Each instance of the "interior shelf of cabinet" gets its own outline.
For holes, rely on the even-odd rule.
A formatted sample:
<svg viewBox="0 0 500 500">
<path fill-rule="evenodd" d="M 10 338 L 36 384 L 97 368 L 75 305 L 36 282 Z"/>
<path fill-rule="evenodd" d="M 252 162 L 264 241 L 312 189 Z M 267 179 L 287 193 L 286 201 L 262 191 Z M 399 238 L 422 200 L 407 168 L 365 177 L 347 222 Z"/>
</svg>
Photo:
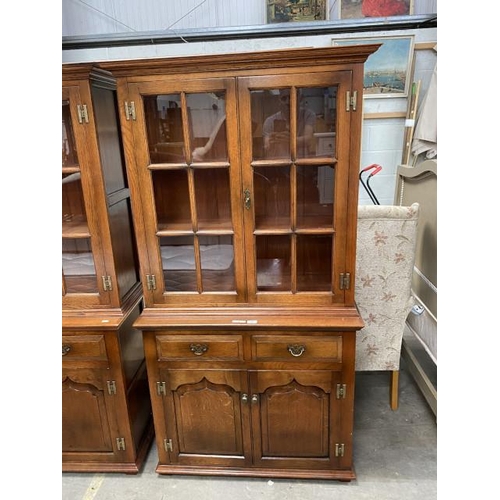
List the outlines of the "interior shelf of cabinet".
<svg viewBox="0 0 500 500">
<path fill-rule="evenodd" d="M 62 230 L 62 238 L 89 238 L 90 234 L 87 222 L 83 215 L 76 216 L 72 215 L 63 215 Z"/>
<path fill-rule="evenodd" d="M 158 236 L 176 236 L 197 234 L 200 235 L 230 235 L 234 233 L 231 222 L 223 222 L 216 220 L 202 221 L 198 221 L 198 230 L 194 231 L 192 221 L 178 221 L 158 222 L 156 234 Z"/>
</svg>

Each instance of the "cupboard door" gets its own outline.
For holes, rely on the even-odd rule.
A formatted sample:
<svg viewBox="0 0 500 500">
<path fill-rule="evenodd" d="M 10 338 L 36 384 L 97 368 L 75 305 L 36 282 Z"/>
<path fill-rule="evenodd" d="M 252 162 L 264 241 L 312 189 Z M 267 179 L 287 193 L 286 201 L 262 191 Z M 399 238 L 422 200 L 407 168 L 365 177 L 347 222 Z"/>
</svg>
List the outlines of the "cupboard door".
<svg viewBox="0 0 500 500">
<path fill-rule="evenodd" d="M 99 228 L 98 213 L 94 208 L 93 186 L 99 175 L 91 172 L 92 167 L 100 162 L 98 152 L 92 145 L 95 138 L 93 116 L 90 110 L 91 100 L 90 94 L 85 92 L 77 86 L 63 88 L 62 97 L 62 285 L 63 305 L 71 308 L 109 305 L 111 300 L 110 293 L 106 292 L 102 278 L 108 275 L 103 257 L 102 241 L 104 237 Z M 87 111 L 86 119 L 79 114 L 85 104 Z"/>
<path fill-rule="evenodd" d="M 230 466 L 237 467 L 251 464 L 251 444 L 250 446 L 248 395 L 246 373 L 237 370 L 160 370 L 162 380 L 166 380 L 166 395 L 164 399 L 167 435 L 165 439 L 172 441 L 172 450 L 168 455 L 168 462 L 172 464 L 185 465 Z M 163 449 L 160 453 L 160 461 L 163 454 Z"/>
<path fill-rule="evenodd" d="M 133 174 L 137 176 L 139 188 L 135 198 L 143 200 L 137 211 L 144 211 L 143 223 L 136 228 L 144 234 L 147 248 L 141 255 L 147 275 L 145 294 L 148 304 L 206 304 L 243 302 L 245 293 L 243 263 L 242 207 L 238 199 L 241 184 L 237 137 L 235 86 L 234 79 L 208 79 L 196 81 L 167 81 L 132 84 L 128 86 L 130 100 L 134 103 L 138 120 L 132 124 L 135 148 L 135 168 Z"/>
<path fill-rule="evenodd" d="M 118 449 L 116 438 L 120 436 L 115 417 L 114 401 L 117 397 L 108 395 L 106 376 L 109 371 L 105 369 L 78 369 L 63 369 L 62 396 L 62 442 L 63 460 L 73 461 L 78 460 L 109 461 L 115 454 L 117 462 L 120 456 L 126 453 Z"/>
<path fill-rule="evenodd" d="M 340 443 L 340 423 L 341 417 L 336 398 L 336 384 L 340 382 L 340 373 L 325 370 L 306 371 L 266 371 L 250 372 L 252 427 L 254 439 L 254 465 L 265 467 L 327 469 L 338 468 L 339 462 L 335 454 L 335 445 Z"/>
<path fill-rule="evenodd" d="M 351 89 L 352 74 L 349 70 L 331 73 L 291 74 L 286 75 L 238 78 L 242 166 L 243 178 L 247 281 L 249 290 L 249 301 L 263 303 L 277 300 L 277 295 L 286 295 L 288 301 L 315 304 L 344 303 L 344 293 L 339 284 L 339 273 L 345 272 L 347 227 L 346 218 L 349 183 L 350 139 L 350 115 L 345 106 L 347 91 Z"/>
</svg>

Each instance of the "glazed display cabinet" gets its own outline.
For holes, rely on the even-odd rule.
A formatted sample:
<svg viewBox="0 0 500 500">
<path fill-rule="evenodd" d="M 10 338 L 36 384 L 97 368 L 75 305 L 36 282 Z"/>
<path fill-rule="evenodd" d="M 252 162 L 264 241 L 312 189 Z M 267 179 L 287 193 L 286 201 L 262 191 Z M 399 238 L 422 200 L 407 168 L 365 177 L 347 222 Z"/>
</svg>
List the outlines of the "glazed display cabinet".
<svg viewBox="0 0 500 500">
<path fill-rule="evenodd" d="M 134 324 L 143 333 L 159 460 L 157 472 L 165 474 L 187 474 L 354 479 L 352 446 L 355 334 L 363 325 L 355 306 L 354 283 L 364 61 L 379 45 L 367 45 L 101 63 L 117 77 L 120 113 L 137 239 L 145 307 Z"/>
<path fill-rule="evenodd" d="M 151 408 L 141 331 L 133 327 L 143 307 L 128 187 L 117 110 L 116 83 L 109 73 L 87 64 L 63 65 L 62 75 L 62 471 L 136 473 L 140 468 L 153 437 Z"/>
</svg>

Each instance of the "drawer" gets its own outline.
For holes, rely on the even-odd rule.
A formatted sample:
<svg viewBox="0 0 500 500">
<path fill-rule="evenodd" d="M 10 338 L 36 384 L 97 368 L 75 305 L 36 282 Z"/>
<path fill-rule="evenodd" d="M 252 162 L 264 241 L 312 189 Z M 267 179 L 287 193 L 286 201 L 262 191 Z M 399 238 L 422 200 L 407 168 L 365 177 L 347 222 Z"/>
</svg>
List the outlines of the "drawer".
<svg viewBox="0 0 500 500">
<path fill-rule="evenodd" d="M 97 361 L 107 360 L 107 356 L 104 335 L 61 336 L 62 337 L 62 357 L 63 361 L 71 361 L 69 360 L 79 361 L 90 360 L 88 361 L 99 360 Z"/>
<path fill-rule="evenodd" d="M 291 335 L 286 336 L 278 335 L 254 335 L 252 338 L 252 359 L 256 361 L 282 361 L 335 362 L 340 363 L 342 360 L 342 336 L 325 336 Z"/>
<path fill-rule="evenodd" d="M 157 351 L 159 360 L 243 360 L 243 339 L 241 335 L 177 335 L 160 335 L 156 337 L 157 347 Z"/>
</svg>

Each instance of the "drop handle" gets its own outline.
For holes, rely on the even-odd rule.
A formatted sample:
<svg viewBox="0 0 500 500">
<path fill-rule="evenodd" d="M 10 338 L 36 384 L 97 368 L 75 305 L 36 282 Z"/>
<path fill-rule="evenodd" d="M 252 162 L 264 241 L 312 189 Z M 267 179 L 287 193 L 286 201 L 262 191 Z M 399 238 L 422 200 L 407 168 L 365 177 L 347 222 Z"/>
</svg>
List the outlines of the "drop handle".
<svg viewBox="0 0 500 500">
<path fill-rule="evenodd" d="M 63 356 L 67 355 L 70 351 L 71 350 L 71 346 L 66 344 L 63 344 L 62 347 L 62 356 Z"/>
<path fill-rule="evenodd" d="M 254 404 L 258 402 L 259 401 L 259 397 L 258 394 L 253 394 L 251 398 L 251 402 Z"/>
<path fill-rule="evenodd" d="M 251 194 L 249 189 L 245 189 L 244 192 L 244 203 L 245 209 L 250 210 L 251 206 Z"/>
<path fill-rule="evenodd" d="M 301 345 L 296 344 L 292 345 L 288 345 L 287 348 L 291 355 L 295 357 L 299 357 L 304 353 L 306 349 L 305 345 Z"/>
<path fill-rule="evenodd" d="M 198 356 L 200 356 L 204 354 L 208 349 L 208 345 L 204 344 L 190 344 L 190 351 L 194 354 Z"/>
<path fill-rule="evenodd" d="M 248 401 L 248 394 L 244 393 L 241 396 L 241 400 L 243 403 L 247 403 Z"/>
</svg>

